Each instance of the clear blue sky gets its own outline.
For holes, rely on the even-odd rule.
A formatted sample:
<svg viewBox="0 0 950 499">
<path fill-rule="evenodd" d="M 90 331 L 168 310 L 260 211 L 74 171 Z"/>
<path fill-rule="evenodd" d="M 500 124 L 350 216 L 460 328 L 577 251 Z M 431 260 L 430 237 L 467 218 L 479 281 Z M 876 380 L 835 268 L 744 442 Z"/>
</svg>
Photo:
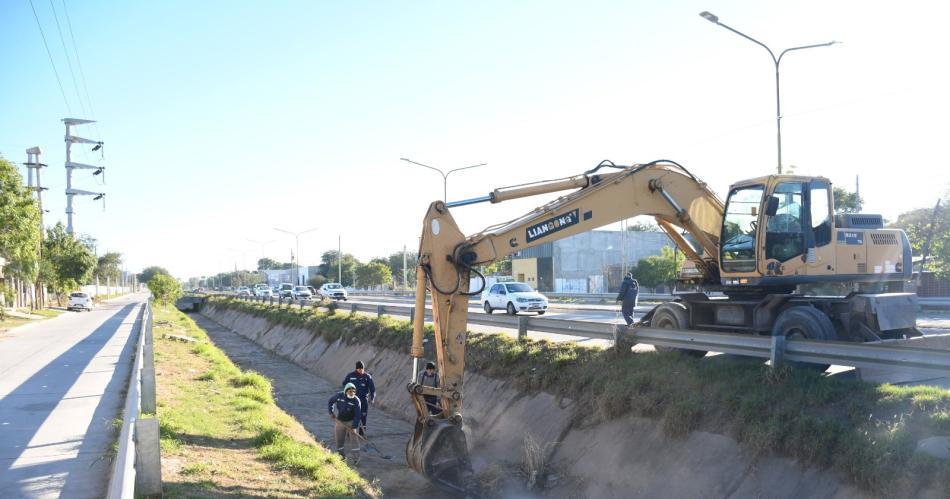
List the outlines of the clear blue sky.
<svg viewBox="0 0 950 499">
<path fill-rule="evenodd" d="M 723 195 L 731 182 L 775 171 L 773 64 L 763 49 L 698 17 L 699 11 L 712 10 L 722 21 L 776 48 L 838 40 L 845 44 L 788 54 L 782 64 L 783 159 L 800 173 L 824 175 L 851 189 L 858 174 L 867 209 L 892 218 L 909 209 L 933 205 L 950 183 L 945 152 L 950 80 L 945 64 L 950 6 L 945 2 L 755 2 L 751 1 L 611 2 L 153 2 L 66 1 L 94 113 L 88 107 L 61 0 L 54 1 L 77 82 L 74 86 L 49 0 L 33 0 L 74 117 L 94 117 L 100 124 L 76 129 L 79 135 L 105 140 L 106 186 L 84 171 L 76 175 L 76 188 L 106 192 L 106 211 L 90 198 L 76 197 L 76 229 L 100 239 L 99 250 L 122 251 L 131 270 L 161 264 L 180 277 L 208 274 L 237 266 L 252 267 L 261 250 L 246 239 L 271 240 L 266 255 L 287 261 L 293 239 L 272 229 L 319 230 L 301 237 L 302 262 L 313 264 L 342 237 L 344 250 L 366 260 L 415 245 L 426 206 L 443 194 L 439 174 L 398 161 L 401 156 L 446 169 L 486 162 L 487 166 L 449 176 L 449 199 L 480 196 L 497 187 L 579 173 L 607 157 L 623 164 L 669 158 L 684 164 Z M 27 147 L 38 145 L 44 150 L 47 221 L 65 220 L 63 119 L 68 113 L 27 0 L 9 0 L 0 4 L 0 155 L 23 163 Z M 529 199 L 501 205 L 459 208 L 453 213 L 468 234 L 528 210 L 547 199 Z M 99 164 L 98 154 L 77 150 L 75 160 Z"/>
</svg>

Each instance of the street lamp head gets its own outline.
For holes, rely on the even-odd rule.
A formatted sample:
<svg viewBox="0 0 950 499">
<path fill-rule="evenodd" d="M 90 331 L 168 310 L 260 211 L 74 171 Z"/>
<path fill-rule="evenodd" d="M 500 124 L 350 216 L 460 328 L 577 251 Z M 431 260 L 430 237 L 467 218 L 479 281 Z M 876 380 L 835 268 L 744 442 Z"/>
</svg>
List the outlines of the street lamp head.
<svg viewBox="0 0 950 499">
<path fill-rule="evenodd" d="M 707 11 L 702 11 L 699 15 L 705 19 L 713 23 L 718 24 L 719 20 L 717 16 Z"/>
</svg>

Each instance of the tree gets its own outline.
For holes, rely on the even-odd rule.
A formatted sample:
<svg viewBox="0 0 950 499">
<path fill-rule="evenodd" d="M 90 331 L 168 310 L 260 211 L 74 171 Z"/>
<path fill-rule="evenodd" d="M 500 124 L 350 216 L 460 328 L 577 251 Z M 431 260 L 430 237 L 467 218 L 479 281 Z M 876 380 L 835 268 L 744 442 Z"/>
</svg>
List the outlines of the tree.
<svg viewBox="0 0 950 499">
<path fill-rule="evenodd" d="M 928 237 L 933 232 L 927 260 L 927 269 L 931 270 L 940 278 L 950 278 L 950 194 L 941 200 L 936 219 L 933 218 L 934 207 L 921 208 L 900 214 L 895 222 L 888 226 L 903 229 L 907 234 L 911 244 L 913 254 L 921 256 Z M 933 227 L 930 226 L 933 219 Z"/>
<path fill-rule="evenodd" d="M 634 232 L 662 232 L 662 229 L 656 223 L 650 222 L 645 222 L 635 221 L 632 225 L 628 225 L 626 230 Z"/>
<path fill-rule="evenodd" d="M 14 164 L 0 156 L 0 255 L 6 259 L 5 271 L 10 274 L 33 282 L 37 276 L 38 251 L 41 237 L 39 226 L 40 216 L 39 210 L 28 189 L 22 185 L 22 180 Z"/>
<path fill-rule="evenodd" d="M 274 259 L 266 258 L 260 258 L 257 262 L 257 271 L 276 269 L 278 264 Z"/>
<path fill-rule="evenodd" d="M 83 283 L 88 281 L 96 267 L 97 261 L 91 250 L 72 235 L 67 233 L 63 224 L 60 222 L 47 230 L 47 237 L 43 244 L 43 255 L 40 271 L 40 277 L 57 295 L 61 303 L 63 294 L 75 290 Z"/>
<path fill-rule="evenodd" d="M 833 192 L 834 204 L 836 213 L 860 213 L 863 204 L 863 201 L 859 194 L 847 191 L 846 189 L 839 187 L 834 187 Z"/>
<path fill-rule="evenodd" d="M 307 282 L 307 284 L 314 287 L 314 288 L 318 288 L 328 281 L 327 277 L 320 274 L 316 274 L 311 276 Z"/>
<path fill-rule="evenodd" d="M 138 281 L 142 283 L 147 283 L 157 274 L 171 275 L 169 271 L 162 267 L 158 266 L 152 266 L 145 268 L 142 272 L 137 275 Z"/>
<path fill-rule="evenodd" d="M 341 260 L 339 256 L 339 252 L 335 250 L 330 250 L 323 253 L 321 257 L 321 263 L 319 266 L 319 273 L 327 277 L 331 282 L 335 282 L 338 274 L 338 262 L 342 262 L 342 280 L 341 284 L 344 286 L 353 286 L 353 276 L 360 263 L 352 254 L 344 254 Z"/>
<path fill-rule="evenodd" d="M 417 252 L 408 250 L 405 254 L 405 259 L 407 271 L 406 274 L 406 283 L 403 283 L 403 269 L 404 253 L 401 251 L 390 254 L 387 259 L 387 263 L 393 277 L 394 281 L 409 287 L 413 285 L 409 283 L 414 283 L 416 278 L 416 272 Z"/>
<path fill-rule="evenodd" d="M 654 288 L 662 284 L 673 281 L 679 273 L 685 259 L 683 255 L 678 255 L 674 249 L 668 246 L 661 247 L 661 255 L 654 255 L 639 260 L 635 268 L 631 270 L 641 286 L 649 288 Z"/>
<path fill-rule="evenodd" d="M 358 266 L 356 270 L 358 285 L 364 288 L 389 284 L 392 284 L 392 274 L 387 264 L 377 259 L 367 264 Z"/>
<path fill-rule="evenodd" d="M 483 274 L 487 276 L 490 275 L 505 275 L 510 276 L 512 273 L 512 263 L 511 256 L 507 256 L 504 258 L 493 262 L 486 266 L 485 266 Z"/>
<path fill-rule="evenodd" d="M 264 257 L 258 260 L 257 265 L 257 271 L 268 270 L 284 270 L 293 268 L 293 263 L 284 263 L 278 262 L 272 259 Z"/>
<path fill-rule="evenodd" d="M 121 269 L 122 261 L 121 254 L 116 252 L 108 252 L 99 258 L 93 275 L 103 282 L 107 280 L 111 281 L 113 284 L 118 282 L 121 276 Z"/>
<path fill-rule="evenodd" d="M 156 300 L 161 300 L 163 307 L 167 307 L 168 300 L 175 300 L 181 295 L 182 290 L 179 282 L 168 274 L 156 273 L 147 283 L 147 284 L 153 296 Z"/>
</svg>

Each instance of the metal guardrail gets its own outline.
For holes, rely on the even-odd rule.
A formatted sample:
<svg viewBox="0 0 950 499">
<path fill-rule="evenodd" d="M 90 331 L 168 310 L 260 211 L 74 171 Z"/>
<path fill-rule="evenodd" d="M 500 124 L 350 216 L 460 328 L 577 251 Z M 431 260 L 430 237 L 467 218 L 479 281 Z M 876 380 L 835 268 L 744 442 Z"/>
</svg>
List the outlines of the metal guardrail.
<svg viewBox="0 0 950 499">
<path fill-rule="evenodd" d="M 585 301 L 604 301 L 611 303 L 616 299 L 617 293 L 570 293 L 544 292 L 543 294 L 550 299 L 564 299 Z M 917 297 L 918 305 L 922 308 L 950 309 L 950 297 Z M 404 291 L 368 291 L 352 290 L 350 296 L 414 296 L 414 292 Z M 674 298 L 674 294 L 654 293 L 639 293 L 639 301 L 669 301 Z M 480 296 L 475 294 L 470 301 L 480 301 Z"/>
<path fill-rule="evenodd" d="M 131 499 L 136 497 L 161 495 L 161 482 L 159 432 L 159 427 L 157 418 L 139 419 L 140 412 L 156 412 L 154 362 L 152 337 L 153 317 L 150 305 L 147 301 L 142 309 L 134 362 L 129 382 L 125 404 L 123 410 L 123 421 L 119 436 L 117 453 L 114 459 L 106 498 L 112 499 Z"/>
<path fill-rule="evenodd" d="M 639 343 L 662 347 L 717 352 L 770 359 L 774 367 L 786 361 L 871 368 L 896 368 L 950 375 L 950 350 L 931 349 L 902 346 L 892 341 L 877 343 L 861 343 L 803 340 L 787 340 L 783 337 L 651 328 L 645 327 L 631 328 L 616 324 L 544 318 L 533 316 L 516 316 L 479 314 L 469 316 L 468 323 L 517 329 L 519 338 L 525 338 L 528 331 L 543 332 L 582 337 L 612 340 L 617 344 L 619 339 L 625 344 Z M 414 317 L 414 306 L 356 303 L 347 303 L 351 312 L 375 313 L 379 316 L 387 315 Z M 426 318 L 431 320 L 431 309 L 426 308 Z M 307 301 L 298 301 L 301 307 L 307 305 Z M 311 306 L 319 302 L 310 302 Z"/>
</svg>

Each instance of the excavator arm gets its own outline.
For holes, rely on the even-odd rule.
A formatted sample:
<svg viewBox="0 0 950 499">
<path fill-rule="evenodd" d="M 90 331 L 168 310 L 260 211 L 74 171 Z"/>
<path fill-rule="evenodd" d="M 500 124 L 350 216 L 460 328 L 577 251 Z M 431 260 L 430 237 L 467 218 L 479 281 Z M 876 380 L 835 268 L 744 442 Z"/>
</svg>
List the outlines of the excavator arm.
<svg viewBox="0 0 950 499">
<path fill-rule="evenodd" d="M 431 293 L 436 356 L 442 383 L 437 389 L 417 384 L 417 368 L 408 387 L 418 416 L 414 432 L 407 449 L 407 460 L 413 469 L 441 485 L 460 491 L 468 489 L 472 473 L 462 423 L 463 381 L 469 298 L 484 289 L 484 278 L 477 270 L 477 266 L 490 263 L 518 251 L 636 216 L 651 214 L 707 281 L 718 281 L 719 234 L 723 216 L 724 205 L 711 189 L 678 164 L 666 160 L 652 163 L 616 168 L 620 171 L 598 174 L 599 167 L 574 177 L 497 189 L 484 198 L 456 203 L 460 205 L 483 201 L 495 203 L 516 198 L 573 189 L 577 189 L 522 216 L 467 237 L 459 229 L 446 205 L 439 200 L 431 204 L 425 216 L 418 258 L 416 302 L 411 353 L 416 362 L 423 357 L 424 310 L 426 289 Z M 423 395 L 435 395 L 441 399 L 442 413 L 430 416 Z M 701 247 L 704 254 L 700 254 L 678 233 L 687 230 Z M 468 290 L 472 273 L 480 277 L 480 289 Z"/>
</svg>

